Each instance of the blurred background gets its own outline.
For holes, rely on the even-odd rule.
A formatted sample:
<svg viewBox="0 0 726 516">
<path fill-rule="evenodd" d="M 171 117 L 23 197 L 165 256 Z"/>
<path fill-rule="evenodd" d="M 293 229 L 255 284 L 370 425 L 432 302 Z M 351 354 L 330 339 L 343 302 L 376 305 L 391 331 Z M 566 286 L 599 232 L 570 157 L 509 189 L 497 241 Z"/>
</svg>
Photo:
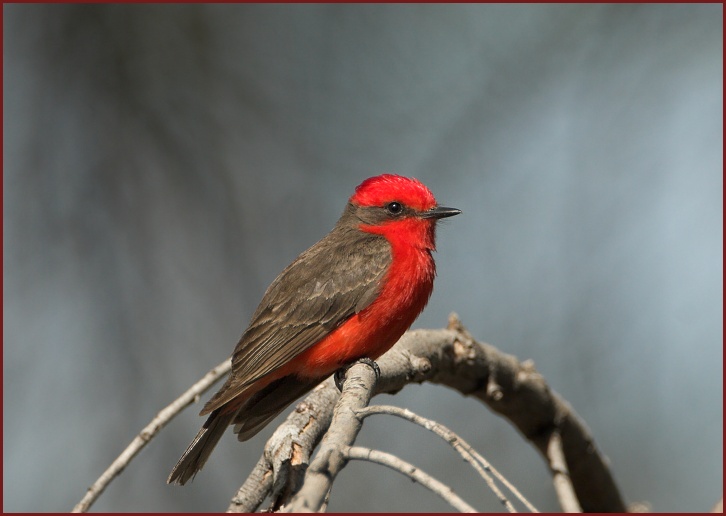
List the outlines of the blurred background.
<svg viewBox="0 0 726 516">
<path fill-rule="evenodd" d="M 522 359 L 533 359 L 538 369 L 589 425 L 628 503 L 645 500 L 657 511 L 705 511 L 721 497 L 723 486 L 723 5 L 4 5 L 3 352 L 3 510 L 8 511 L 67 511 L 156 413 L 231 352 L 268 284 L 286 265 L 333 226 L 357 184 L 369 176 L 390 171 L 424 180 L 443 205 L 461 208 L 464 214 L 439 225 L 438 280 L 431 301 L 414 328 L 441 328 L 453 310 L 476 337 Z M 100 497 L 94 511 L 221 511 L 257 461 L 272 426 L 244 445 L 228 433 L 194 482 L 182 488 L 164 484 L 169 472 L 203 421 L 194 405 L 171 423 Z M 544 511 L 559 510 L 542 458 L 510 426 L 479 403 L 440 387 L 423 384 L 376 401 L 402 405 L 445 424 L 468 440 Z M 367 421 L 358 443 L 395 453 L 448 483 L 480 511 L 502 508 L 452 450 L 431 435 L 404 422 L 380 417 Z M 448 511 L 449 506 L 400 475 L 372 464 L 352 463 L 335 482 L 330 511 Z"/>
</svg>

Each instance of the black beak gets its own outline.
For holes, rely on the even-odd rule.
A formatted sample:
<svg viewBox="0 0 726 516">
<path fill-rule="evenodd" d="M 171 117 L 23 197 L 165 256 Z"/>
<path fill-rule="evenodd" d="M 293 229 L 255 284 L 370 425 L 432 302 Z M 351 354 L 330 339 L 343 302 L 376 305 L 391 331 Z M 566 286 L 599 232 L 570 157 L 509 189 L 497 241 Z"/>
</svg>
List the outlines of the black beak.
<svg viewBox="0 0 726 516">
<path fill-rule="evenodd" d="M 460 214 L 461 210 L 453 208 L 443 207 L 436 207 L 422 213 L 421 218 L 428 218 L 439 219 L 454 216 Z"/>
</svg>

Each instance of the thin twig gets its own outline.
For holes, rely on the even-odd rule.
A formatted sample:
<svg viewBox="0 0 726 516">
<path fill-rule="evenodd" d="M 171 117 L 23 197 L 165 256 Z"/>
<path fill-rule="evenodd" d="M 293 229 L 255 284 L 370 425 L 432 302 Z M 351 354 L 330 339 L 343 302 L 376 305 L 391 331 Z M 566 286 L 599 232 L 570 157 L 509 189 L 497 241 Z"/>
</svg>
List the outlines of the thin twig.
<svg viewBox="0 0 726 516">
<path fill-rule="evenodd" d="M 419 483 L 439 496 L 457 510 L 461 512 L 473 513 L 479 512 L 454 493 L 452 488 L 444 484 L 415 466 L 391 454 L 380 451 L 362 447 L 347 447 L 343 449 L 344 457 L 349 460 L 364 460 L 383 465 L 408 477 L 412 480 Z"/>
<path fill-rule="evenodd" d="M 231 367 L 231 361 L 228 359 L 211 370 L 181 396 L 157 414 L 152 420 L 134 439 L 127 447 L 112 463 L 109 467 L 89 488 L 80 502 L 73 508 L 72 512 L 87 512 L 90 507 L 110 483 L 151 440 L 171 420 L 187 406 L 198 400 L 199 396 L 228 372 Z"/>
<path fill-rule="evenodd" d="M 478 452 L 475 448 L 471 448 L 471 453 L 484 467 L 489 469 L 496 478 L 515 495 L 515 497 L 523 503 L 527 509 L 534 513 L 538 513 L 540 511 L 510 482 L 482 456 Z"/>
<path fill-rule="evenodd" d="M 479 474 L 509 512 L 517 512 L 506 497 L 494 483 L 490 473 L 515 495 L 531 512 L 539 512 L 534 505 L 527 500 L 516 487 L 512 484 L 495 468 L 469 444 L 462 438 L 445 426 L 437 422 L 423 417 L 409 410 L 389 405 L 373 405 L 356 412 L 362 418 L 375 414 L 383 414 L 396 416 L 418 425 L 432 432 L 450 444 Z"/>
</svg>

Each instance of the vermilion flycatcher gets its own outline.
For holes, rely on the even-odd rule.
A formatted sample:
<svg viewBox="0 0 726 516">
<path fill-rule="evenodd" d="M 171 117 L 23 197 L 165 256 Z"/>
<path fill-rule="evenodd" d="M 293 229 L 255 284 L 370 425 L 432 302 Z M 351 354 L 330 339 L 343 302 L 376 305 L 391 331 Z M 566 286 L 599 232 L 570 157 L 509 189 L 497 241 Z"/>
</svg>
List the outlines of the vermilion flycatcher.
<svg viewBox="0 0 726 516">
<path fill-rule="evenodd" d="M 210 416 L 173 469 L 167 482 L 183 484 L 200 470 L 227 427 L 232 424 L 240 442 L 250 439 L 291 403 L 336 371 L 362 358 L 376 359 L 393 346 L 425 307 L 432 292 L 435 270 L 432 254 L 435 249 L 435 227 L 438 219 L 459 214 L 461 210 L 438 206 L 432 192 L 418 180 L 389 174 L 368 178 L 357 187 L 343 214 L 331 232 L 296 259 L 270 285 L 233 353 L 231 373 L 224 385 L 206 404 L 200 414 Z"/>
</svg>

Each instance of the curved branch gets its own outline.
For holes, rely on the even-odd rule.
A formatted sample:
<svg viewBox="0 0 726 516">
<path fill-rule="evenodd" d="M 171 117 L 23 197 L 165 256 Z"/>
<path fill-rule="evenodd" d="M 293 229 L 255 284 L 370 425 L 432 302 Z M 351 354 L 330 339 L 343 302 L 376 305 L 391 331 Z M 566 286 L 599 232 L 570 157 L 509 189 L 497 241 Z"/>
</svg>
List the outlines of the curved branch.
<svg viewBox="0 0 726 516">
<path fill-rule="evenodd" d="M 478 512 L 457 495 L 452 488 L 444 484 L 415 466 L 391 454 L 380 451 L 362 447 L 348 447 L 343 450 L 344 457 L 349 460 L 363 460 L 368 461 L 385 466 L 406 476 L 425 487 L 439 496 L 453 507 L 460 512 L 473 513 Z"/>
<path fill-rule="evenodd" d="M 626 507 L 607 465 L 607 459 L 600 453 L 588 428 L 566 401 L 550 389 L 531 361 L 519 362 L 514 356 L 506 354 L 487 344 L 477 342 L 462 326 L 456 315 L 452 313 L 447 330 L 416 330 L 407 332 L 392 349 L 380 358 L 381 377 L 376 392 L 396 392 L 412 381 L 441 384 L 478 399 L 494 411 L 508 419 L 541 453 L 551 470 L 556 471 L 548 458 L 547 449 L 553 432 L 558 431 L 562 441 L 562 449 L 573 487 L 581 507 L 585 512 L 626 512 Z"/>
<path fill-rule="evenodd" d="M 340 446 L 351 446 L 360 427 L 360 423 L 351 410 L 365 407 L 372 395 L 383 392 L 395 393 L 409 383 L 426 381 L 444 385 L 481 400 L 497 413 L 505 417 L 539 450 L 550 466 L 559 494 L 568 491 L 566 471 L 579 504 L 586 512 L 624 512 L 626 508 L 608 468 L 606 458 L 599 452 L 587 427 L 566 401 L 550 389 L 531 361 L 521 363 L 514 357 L 477 341 L 465 330 L 453 313 L 447 330 L 420 330 L 407 332 L 393 348 L 379 359 L 381 378 L 376 385 L 371 368 L 352 367 L 348 375 L 359 379 L 345 384 L 351 399 L 341 406 L 349 409 L 335 412 L 341 423 L 331 435 L 331 446 L 323 446 L 311 467 L 311 477 L 319 480 L 332 472 L 328 480 L 324 480 L 301 508 L 322 507 L 335 474 L 345 465 Z M 314 390 L 288 419 L 288 427 L 301 439 L 283 438 L 276 432 L 266 446 L 265 455 L 232 501 L 229 510 L 254 510 L 271 491 L 274 498 L 273 511 L 290 500 L 303 479 L 309 456 L 329 424 L 338 394 L 331 379 Z M 170 405 L 160 411 L 88 490 L 72 512 L 86 512 L 106 487 L 168 422 L 230 370 L 230 361 L 226 359 Z M 561 497 L 561 502 L 574 509 L 573 500 Z M 307 413 L 307 423 L 295 419 Z M 272 472 L 272 488 L 268 484 L 270 468 Z"/>
<path fill-rule="evenodd" d="M 469 444 L 462 438 L 445 426 L 437 422 L 423 417 L 407 409 L 403 409 L 395 406 L 381 405 L 377 405 L 368 407 L 357 412 L 358 417 L 364 418 L 376 414 L 383 414 L 396 416 L 418 425 L 430 431 L 447 442 L 461 455 L 463 459 L 471 465 L 484 480 L 505 508 L 510 512 L 517 512 L 511 503 L 496 485 L 493 480 L 491 474 L 495 477 L 517 497 L 530 511 L 535 513 L 539 512 L 508 480 Z"/>
<path fill-rule="evenodd" d="M 408 331 L 391 350 L 378 359 L 381 375 L 372 394 L 397 392 L 410 383 L 426 381 L 443 385 L 480 400 L 497 413 L 508 419 L 541 453 L 559 483 L 562 478 L 563 465 L 554 462 L 548 450 L 554 434 L 558 433 L 565 465 L 580 506 L 587 512 L 625 512 L 626 508 L 607 465 L 607 460 L 599 451 L 587 427 L 566 401 L 550 389 L 531 361 L 521 362 L 489 345 L 475 341 L 455 316 L 451 315 L 448 329 Z M 325 480 L 324 487 L 316 495 L 316 501 L 299 509 L 319 507 L 331 483 Z M 331 390 L 330 399 L 336 399 L 337 389 L 329 379 L 321 388 Z M 320 418 L 328 411 L 328 418 L 332 412 L 331 404 L 319 410 Z M 336 474 L 345 461 L 339 458 L 335 466 Z M 305 448 L 304 453 L 310 455 L 313 448 Z M 364 371 L 373 374 L 368 368 L 356 368 Z M 325 467 L 315 476 L 324 475 Z M 273 470 L 277 475 L 277 468 L 273 463 Z"/>
<path fill-rule="evenodd" d="M 79 503 L 73 508 L 72 512 L 86 512 L 114 478 L 119 475 L 129 463 L 158 433 L 164 426 L 187 406 L 198 401 L 200 395 L 227 373 L 231 367 L 231 361 L 228 359 L 211 370 L 182 395 L 161 411 L 157 415 L 134 439 L 101 476 L 89 488 Z"/>
</svg>

